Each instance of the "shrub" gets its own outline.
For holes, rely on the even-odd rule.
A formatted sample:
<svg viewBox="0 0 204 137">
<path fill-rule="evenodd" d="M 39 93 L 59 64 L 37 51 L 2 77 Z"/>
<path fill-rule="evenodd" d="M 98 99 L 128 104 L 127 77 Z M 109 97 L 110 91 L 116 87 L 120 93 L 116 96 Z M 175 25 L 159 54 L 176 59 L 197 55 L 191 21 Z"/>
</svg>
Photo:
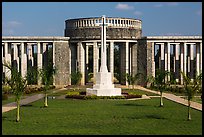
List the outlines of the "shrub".
<svg viewBox="0 0 204 137">
<path fill-rule="evenodd" d="M 125 96 L 126 99 L 137 98 L 141 98 L 142 96 L 143 95 L 135 94 L 130 95 L 132 94 Z"/>
<path fill-rule="evenodd" d="M 6 85 L 2 87 L 2 93 L 6 94 L 10 94 L 11 93 L 11 89 L 10 86 L 8 86 Z"/>
</svg>

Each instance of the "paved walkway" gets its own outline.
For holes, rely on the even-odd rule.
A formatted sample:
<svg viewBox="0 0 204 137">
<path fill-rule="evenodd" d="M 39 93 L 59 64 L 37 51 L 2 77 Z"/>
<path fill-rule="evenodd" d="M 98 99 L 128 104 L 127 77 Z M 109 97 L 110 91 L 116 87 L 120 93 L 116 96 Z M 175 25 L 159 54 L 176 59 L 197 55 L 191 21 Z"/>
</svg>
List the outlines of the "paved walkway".
<svg viewBox="0 0 204 137">
<path fill-rule="evenodd" d="M 24 105 L 31 103 L 40 99 L 44 97 L 44 94 L 35 94 L 37 95 L 33 95 L 21 100 L 20 103 L 21 106 Z M 17 108 L 16 102 L 13 102 L 2 106 L 2 113 L 12 110 Z"/>
<path fill-rule="evenodd" d="M 188 106 L 188 101 L 185 99 L 170 93 L 163 93 L 163 97 L 165 98 L 181 104 Z M 202 104 L 195 102 L 191 101 L 191 107 L 198 110 L 202 111 Z M 139 89 L 150 92 L 160 95 L 160 92 L 158 91 L 150 90 L 140 86 L 136 86 L 135 89 Z"/>
<path fill-rule="evenodd" d="M 173 94 L 167 93 L 163 93 L 163 97 L 178 103 L 188 106 L 188 102 L 187 100 Z M 44 97 L 44 94 L 35 94 L 37 95 L 30 96 L 26 98 L 21 100 L 20 103 L 20 105 L 25 105 L 31 103 L 40 99 Z M 16 104 L 17 103 L 13 102 L 2 106 L 2 113 L 12 110 L 16 108 Z M 191 107 L 198 110 L 202 111 L 202 104 L 196 102 L 192 102 L 191 100 Z M 150 90 L 140 86 L 135 86 L 135 89 L 140 89 L 145 91 L 154 93 L 160 95 L 160 92 L 158 91 Z M 122 88 L 127 88 L 127 86 L 122 86 L 124 87 L 119 86 Z"/>
</svg>

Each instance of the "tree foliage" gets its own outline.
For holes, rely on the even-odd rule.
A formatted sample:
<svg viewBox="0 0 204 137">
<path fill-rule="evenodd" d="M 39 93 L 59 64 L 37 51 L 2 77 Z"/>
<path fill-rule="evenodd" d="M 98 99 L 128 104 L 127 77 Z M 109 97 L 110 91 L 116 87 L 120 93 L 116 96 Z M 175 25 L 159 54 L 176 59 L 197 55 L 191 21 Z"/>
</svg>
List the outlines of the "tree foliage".
<svg viewBox="0 0 204 137">
<path fill-rule="evenodd" d="M 16 95 L 15 96 L 15 99 L 17 106 L 16 121 L 19 122 L 20 120 L 20 101 L 23 94 L 27 85 L 27 79 L 22 77 L 20 71 L 19 73 L 16 67 L 13 67 L 9 64 L 5 62 L 3 65 L 8 68 L 11 72 L 11 78 L 6 77 L 5 80 L 7 84 L 11 87 L 12 94 Z"/>
<path fill-rule="evenodd" d="M 169 85 L 169 81 L 167 77 L 170 76 L 170 72 L 168 71 L 163 70 L 159 69 L 158 70 L 157 68 L 156 73 L 154 80 L 154 84 L 155 84 L 154 86 L 158 87 L 158 88 L 160 92 L 160 106 L 163 106 L 163 99 L 162 94 L 165 89 L 166 89 L 167 85 Z"/>
<path fill-rule="evenodd" d="M 45 95 L 44 100 L 44 107 L 47 107 L 48 106 L 47 101 L 47 92 L 50 87 L 51 84 L 52 86 L 53 80 L 53 76 L 56 72 L 56 68 L 54 67 L 53 67 L 52 63 L 49 63 L 49 64 L 45 66 L 41 69 L 39 70 L 39 74 L 42 79 L 42 81 L 44 85 L 44 86 L 43 90 Z"/>
<path fill-rule="evenodd" d="M 188 120 L 191 120 L 190 109 L 191 101 L 195 95 L 197 91 L 198 92 L 202 92 L 202 74 L 201 72 L 198 76 L 197 74 L 193 80 L 185 74 L 182 71 L 181 73 L 183 77 L 184 81 L 184 83 L 185 93 L 187 97 L 188 103 Z"/>
</svg>

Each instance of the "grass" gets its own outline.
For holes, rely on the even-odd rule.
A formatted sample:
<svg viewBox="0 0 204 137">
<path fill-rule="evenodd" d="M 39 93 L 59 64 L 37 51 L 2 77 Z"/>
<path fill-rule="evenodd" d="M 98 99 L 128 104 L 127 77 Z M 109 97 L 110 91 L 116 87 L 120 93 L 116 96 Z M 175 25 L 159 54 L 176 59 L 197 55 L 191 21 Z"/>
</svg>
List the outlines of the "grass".
<svg viewBox="0 0 204 137">
<path fill-rule="evenodd" d="M 151 92 L 148 92 L 143 90 L 135 89 L 122 89 L 122 91 L 125 91 L 135 93 L 139 95 L 143 95 L 146 94 L 148 96 L 157 96 L 159 95 Z"/>
<path fill-rule="evenodd" d="M 48 108 L 43 108 L 43 100 L 40 100 L 25 106 L 22 106 L 20 112 L 20 122 L 16 124 L 15 120 L 16 110 L 13 110 L 2 114 L 2 135 L 12 134 L 25 134 L 29 135 L 34 134 L 40 135 L 44 134 L 49 135 L 55 134 L 60 135 L 60 134 L 75 135 L 122 135 L 167 135 L 202 135 L 202 112 L 192 109 L 191 110 L 192 121 L 187 121 L 187 107 L 169 100 L 164 99 L 164 107 L 159 107 L 159 98 L 153 98 L 146 100 L 84 100 L 64 99 L 60 100 L 56 99 L 48 99 Z"/>
</svg>

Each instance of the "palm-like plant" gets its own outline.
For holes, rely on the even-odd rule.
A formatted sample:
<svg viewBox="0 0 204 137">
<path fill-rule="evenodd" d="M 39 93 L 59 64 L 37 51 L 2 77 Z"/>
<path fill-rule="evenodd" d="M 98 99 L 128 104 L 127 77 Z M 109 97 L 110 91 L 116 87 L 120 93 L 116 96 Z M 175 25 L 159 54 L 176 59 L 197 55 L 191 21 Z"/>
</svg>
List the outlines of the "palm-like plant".
<svg viewBox="0 0 204 137">
<path fill-rule="evenodd" d="M 132 85 L 133 80 L 133 76 L 131 74 L 127 73 L 126 74 L 126 79 L 128 83 L 128 87 L 129 89 L 131 84 Z"/>
<path fill-rule="evenodd" d="M 155 82 L 154 80 L 155 86 L 157 86 L 160 92 L 160 106 L 163 107 L 163 98 L 162 94 L 163 92 L 166 88 L 169 83 L 168 79 L 165 78 L 170 75 L 170 72 L 168 71 L 163 70 L 159 69 L 156 71 L 155 80 L 154 78 Z"/>
<path fill-rule="evenodd" d="M 137 73 L 134 75 L 126 73 L 126 79 L 128 83 L 128 88 L 130 84 L 131 85 L 132 85 L 133 90 L 136 83 L 140 77 L 141 74 L 142 76 L 142 73 Z"/>
<path fill-rule="evenodd" d="M 196 93 L 197 92 L 201 91 L 202 89 L 202 74 L 201 72 L 198 76 L 197 74 L 194 79 L 193 78 L 193 82 L 191 79 L 192 78 L 190 78 L 182 72 L 181 73 L 182 75 L 184 80 L 184 84 L 185 92 L 187 97 L 188 103 L 188 120 L 192 120 L 191 119 L 190 109 L 191 101 Z"/>
<path fill-rule="evenodd" d="M 51 62 L 50 64 L 47 64 L 49 65 L 43 67 L 43 68 L 39 70 L 39 73 L 41 77 L 44 84 L 44 86 L 43 91 L 45 95 L 44 100 L 44 107 L 48 107 L 47 94 L 47 92 L 50 87 L 50 85 L 52 85 L 53 80 L 53 76 L 56 72 L 56 68 L 52 66 Z"/>
<path fill-rule="evenodd" d="M 17 105 L 16 122 L 19 122 L 20 120 L 20 101 L 23 94 L 27 85 L 27 79 L 26 79 L 22 77 L 20 72 L 18 72 L 17 68 L 13 67 L 9 64 L 5 62 L 3 65 L 8 68 L 11 72 L 11 78 L 7 78 L 6 76 L 5 81 L 11 88 L 12 92 L 15 96 L 15 100 Z"/>
</svg>

